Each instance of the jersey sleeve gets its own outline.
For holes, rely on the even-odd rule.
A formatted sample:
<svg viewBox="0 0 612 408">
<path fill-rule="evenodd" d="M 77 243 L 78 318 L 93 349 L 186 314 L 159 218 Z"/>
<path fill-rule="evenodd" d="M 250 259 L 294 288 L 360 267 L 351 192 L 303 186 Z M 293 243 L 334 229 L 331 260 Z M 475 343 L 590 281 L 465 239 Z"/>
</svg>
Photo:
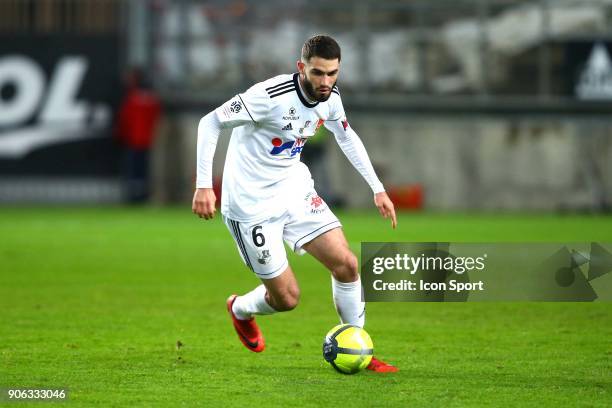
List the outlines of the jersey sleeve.
<svg viewBox="0 0 612 408">
<path fill-rule="evenodd" d="M 261 86 L 255 85 L 245 92 L 236 95 L 215 110 L 216 115 L 223 128 L 232 128 L 245 125 L 249 123 L 258 123 L 265 120 L 271 108 L 271 101 L 268 95 Z"/>
<path fill-rule="evenodd" d="M 363 143 L 355 131 L 349 125 L 339 96 L 331 106 L 329 119 L 324 122 L 324 126 L 334 134 L 337 143 L 349 161 L 365 180 L 375 194 L 381 192 L 385 191 L 384 187 L 377 176 Z"/>
<path fill-rule="evenodd" d="M 326 120 L 333 121 L 341 121 L 346 120 L 346 116 L 340 95 L 336 94 L 335 96 L 333 93 L 330 99 L 330 109 L 329 118 Z"/>
</svg>

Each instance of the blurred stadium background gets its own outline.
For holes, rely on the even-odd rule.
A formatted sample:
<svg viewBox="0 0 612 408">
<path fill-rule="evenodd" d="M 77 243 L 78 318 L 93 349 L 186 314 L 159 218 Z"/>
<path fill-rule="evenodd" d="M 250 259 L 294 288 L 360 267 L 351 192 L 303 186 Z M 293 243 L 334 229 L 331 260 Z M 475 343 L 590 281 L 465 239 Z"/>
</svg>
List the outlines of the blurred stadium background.
<svg viewBox="0 0 612 408">
<path fill-rule="evenodd" d="M 323 32 L 337 37 L 344 51 L 339 84 L 349 119 L 364 141 L 378 171 L 400 208 L 443 210 L 582 210 L 598 212 L 609 210 L 612 199 L 612 0 L 329 1 L 59 0 L 0 0 L 0 204 L 115 204 L 130 201 L 130 156 L 117 137 L 120 107 L 126 96 L 125 73 L 140 67 L 150 90 L 161 102 L 161 116 L 150 147 L 150 194 L 144 200 L 159 204 L 190 203 L 194 181 L 196 129 L 199 118 L 236 93 L 261 80 L 277 74 L 293 72 L 300 45 L 310 35 Z M 323 161 L 312 171 L 328 199 L 351 208 L 369 207 L 371 193 L 329 136 L 312 145 Z M 215 175 L 220 178 L 228 137 L 220 140 L 215 166 Z"/>
<path fill-rule="evenodd" d="M 339 376 L 320 358 L 322 335 L 337 323 L 329 288 L 329 273 L 311 257 L 289 256 L 304 295 L 296 311 L 260 320 L 270 349 L 262 355 L 247 352 L 237 341 L 224 311 L 226 295 L 249 291 L 258 280 L 244 267 L 220 217 L 209 223 L 191 215 L 198 119 L 235 94 L 272 75 L 292 72 L 304 38 L 321 32 L 336 36 L 344 50 L 339 85 L 352 127 L 360 134 L 382 179 L 400 210 L 399 228 L 393 231 L 372 207 L 370 190 L 344 157 L 330 135 L 318 135 L 306 145 L 303 158 L 311 161 L 317 189 L 329 203 L 347 208 L 337 211 L 352 250 L 359 254 L 361 241 L 458 242 L 612 242 L 612 217 L 608 216 L 612 199 L 612 0 L 394 0 L 361 1 L 27 0 L 0 0 L 0 311 L 0 390 L 4 387 L 67 387 L 76 405 L 129 406 L 190 405 L 203 406 L 345 406 L 397 406 L 610 406 L 612 315 L 609 302 L 578 303 L 368 303 L 368 330 L 375 340 L 378 355 L 402 368 L 395 378 L 364 374 L 348 378 Z M 220 137 L 214 171 L 218 187 L 229 137 Z M 610 289 L 611 274 L 593 284 Z M 127 87 L 140 72 L 140 88 Z M 131 202 L 152 204 L 144 207 L 123 205 Z"/>
</svg>

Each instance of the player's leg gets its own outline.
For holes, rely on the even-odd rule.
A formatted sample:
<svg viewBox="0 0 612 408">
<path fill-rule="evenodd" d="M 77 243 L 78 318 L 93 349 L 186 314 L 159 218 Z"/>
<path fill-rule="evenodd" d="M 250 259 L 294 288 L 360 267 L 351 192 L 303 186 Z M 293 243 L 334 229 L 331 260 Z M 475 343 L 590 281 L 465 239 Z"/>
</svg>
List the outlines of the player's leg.
<svg viewBox="0 0 612 408">
<path fill-rule="evenodd" d="M 294 201 L 290 207 L 290 217 L 284 229 L 284 239 L 299 254 L 309 252 L 331 271 L 334 303 L 342 322 L 357 325 L 361 327 L 364 323 L 364 304 L 361 300 L 361 289 L 358 271 L 357 259 L 350 250 L 341 228 L 341 223 L 311 185 L 304 190 L 303 195 L 295 195 Z"/>
<path fill-rule="evenodd" d="M 308 236 L 308 242 L 298 240 L 295 246 L 308 252 L 323 264 L 331 272 L 333 299 L 338 313 L 342 322 L 362 327 L 365 322 L 365 304 L 362 300 L 362 291 L 358 268 L 358 262 L 356 257 L 351 251 L 341 228 L 337 225 L 329 223 L 333 214 L 329 214 L 318 221 L 319 231 Z M 397 368 L 380 360 L 373 356 L 371 361 L 367 368 L 369 370 L 382 373 L 397 372 Z M 316 226 L 311 223 L 306 223 L 313 231 L 317 231 Z M 327 229 L 329 225 L 334 227 Z"/>
<path fill-rule="evenodd" d="M 300 296 L 300 290 L 294 274 L 290 266 L 288 266 L 282 274 L 275 278 L 262 280 L 263 283 L 267 289 L 266 300 L 275 310 L 280 312 L 293 310 L 298 305 Z"/>
<path fill-rule="evenodd" d="M 264 350 L 264 338 L 259 328 L 255 322 L 254 315 L 267 315 L 295 308 L 299 299 L 299 287 L 292 271 L 288 264 L 282 238 L 283 220 L 278 219 L 256 224 L 244 224 L 224 217 L 225 222 L 236 243 L 240 255 L 246 266 L 259 277 L 263 283 L 251 291 L 241 296 L 233 295 L 228 298 L 227 305 L 235 329 L 241 342 L 252 351 L 259 352 Z"/>
<path fill-rule="evenodd" d="M 358 262 L 356 257 L 350 249 L 341 229 L 336 228 L 316 237 L 302 247 L 317 259 L 331 271 L 333 297 L 335 305 L 342 322 L 352 324 L 363 327 L 365 320 L 365 304 L 362 300 L 361 291 L 361 284 L 358 271 Z M 384 373 L 397 372 L 397 368 L 374 357 L 366 368 L 372 371 Z"/>
<path fill-rule="evenodd" d="M 261 352 L 265 347 L 265 341 L 262 333 L 255 321 L 254 315 L 267 315 L 283 311 L 289 311 L 296 307 L 299 300 L 299 288 L 291 267 L 287 267 L 282 274 L 270 279 L 262 279 L 263 284 L 242 296 L 232 295 L 227 299 L 227 307 L 232 319 L 233 324 L 240 340 L 250 351 Z"/>
<path fill-rule="evenodd" d="M 342 322 L 362 327 L 365 322 L 365 304 L 362 300 L 361 284 L 358 269 L 358 262 L 356 257 L 351 251 L 341 228 L 335 228 L 318 236 L 301 247 L 318 260 L 332 273 L 332 289 L 334 304 Z"/>
<path fill-rule="evenodd" d="M 260 315 L 271 314 L 276 312 L 289 311 L 295 308 L 299 301 L 300 291 L 294 274 L 290 266 L 287 266 L 285 270 L 279 275 L 270 279 L 260 279 L 263 283 L 247 294 L 237 297 L 232 309 L 237 318 L 243 320 L 249 319 L 254 315 Z"/>
</svg>

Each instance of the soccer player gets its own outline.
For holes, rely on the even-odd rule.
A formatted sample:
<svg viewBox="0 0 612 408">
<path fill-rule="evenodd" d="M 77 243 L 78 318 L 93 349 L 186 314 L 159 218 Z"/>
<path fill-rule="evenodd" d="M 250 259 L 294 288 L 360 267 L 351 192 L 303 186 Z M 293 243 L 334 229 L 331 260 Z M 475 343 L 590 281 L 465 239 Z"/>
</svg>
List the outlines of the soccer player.
<svg viewBox="0 0 612 408">
<path fill-rule="evenodd" d="M 245 92 L 238 94 L 200 120 L 198 128 L 197 155 L 197 178 L 192 210 L 202 219 L 214 218 L 216 197 L 212 188 L 212 164 L 218 138 L 222 129 L 233 129 L 226 157 L 222 187 L 221 213 L 245 264 L 263 283 L 242 296 L 232 295 L 227 299 L 227 308 L 239 338 L 250 351 L 259 352 L 264 350 L 264 339 L 253 315 L 266 315 L 294 309 L 298 304 L 300 292 L 295 276 L 288 262 L 283 241 L 300 255 L 309 252 L 331 272 L 333 300 L 341 322 L 363 327 L 365 320 L 365 304 L 361 299 L 361 287 L 357 258 L 350 250 L 339 221 L 316 191 L 309 170 L 300 160 L 301 151 L 320 126 L 324 126 L 333 133 L 338 144 L 348 159 L 369 185 L 374 194 L 374 203 L 383 217 L 390 218 L 393 229 L 397 223 L 394 208 L 375 172 L 362 142 L 348 123 L 336 83 L 340 70 L 341 50 L 336 41 L 328 36 L 315 36 L 305 42 L 297 65 L 298 73 L 277 76 L 254 85 Z M 368 369 L 379 372 L 398 371 L 394 366 L 373 357 Z"/>
</svg>

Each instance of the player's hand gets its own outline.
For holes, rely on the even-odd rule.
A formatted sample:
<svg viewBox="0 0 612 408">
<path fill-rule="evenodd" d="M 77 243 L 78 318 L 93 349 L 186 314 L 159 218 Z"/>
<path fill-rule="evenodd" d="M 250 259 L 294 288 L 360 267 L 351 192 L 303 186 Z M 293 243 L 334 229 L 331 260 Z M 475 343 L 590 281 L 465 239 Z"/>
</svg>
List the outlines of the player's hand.
<svg viewBox="0 0 612 408">
<path fill-rule="evenodd" d="M 213 218 L 215 214 L 216 210 L 215 206 L 216 200 L 216 196 L 212 188 L 199 188 L 195 190 L 192 206 L 192 212 L 200 217 L 208 220 Z"/>
<path fill-rule="evenodd" d="M 388 196 L 386 192 L 381 192 L 374 195 L 374 202 L 380 213 L 384 218 L 391 218 L 392 228 L 395 229 L 397 225 L 397 221 L 394 206 L 392 202 Z"/>
</svg>

